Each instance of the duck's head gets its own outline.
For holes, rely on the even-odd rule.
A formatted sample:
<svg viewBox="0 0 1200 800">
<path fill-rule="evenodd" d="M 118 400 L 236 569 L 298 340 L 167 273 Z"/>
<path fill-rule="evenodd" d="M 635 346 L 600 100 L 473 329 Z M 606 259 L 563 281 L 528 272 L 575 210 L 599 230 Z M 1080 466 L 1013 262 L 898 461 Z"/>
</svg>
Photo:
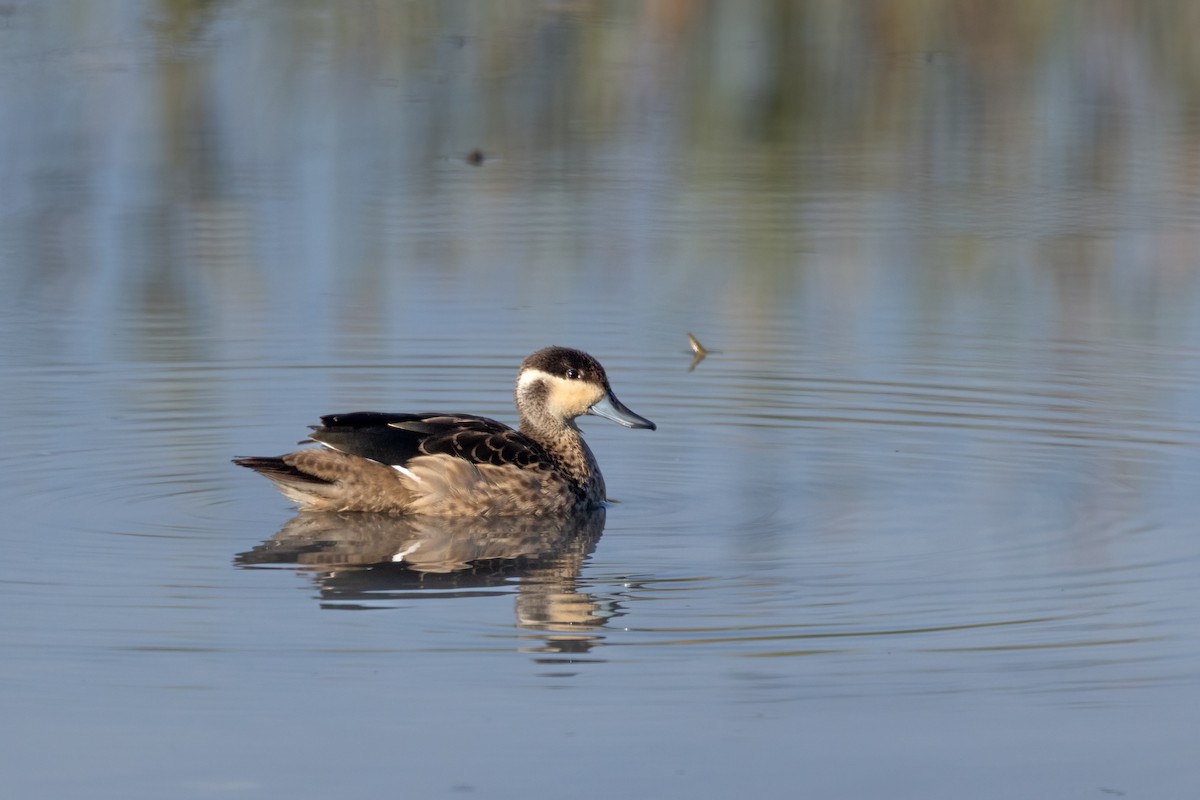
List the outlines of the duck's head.
<svg viewBox="0 0 1200 800">
<path fill-rule="evenodd" d="M 516 387 L 516 404 L 524 421 L 541 428 L 565 424 L 573 426 L 572 420 L 586 414 L 601 416 L 630 428 L 656 429 L 654 423 L 629 410 L 617 399 L 610 386 L 603 367 L 595 358 L 579 350 L 554 346 L 537 351 L 524 360 L 519 371 Z"/>
</svg>

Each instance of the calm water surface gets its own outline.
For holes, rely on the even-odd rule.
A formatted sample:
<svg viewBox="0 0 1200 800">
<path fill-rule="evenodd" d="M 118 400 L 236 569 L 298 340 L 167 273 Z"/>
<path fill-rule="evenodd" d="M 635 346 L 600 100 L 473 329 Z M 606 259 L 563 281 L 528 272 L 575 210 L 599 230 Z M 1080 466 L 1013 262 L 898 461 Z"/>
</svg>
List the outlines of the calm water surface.
<svg viewBox="0 0 1200 800">
<path fill-rule="evenodd" d="M 13 797 L 537 796 L 598 797 L 1188 797 L 1200 780 L 1200 537 L 1200 205 L 1194 111 L 1176 94 L 1194 78 L 1188 4 L 1044 4 L 981 20 L 962 3 L 879 12 L 877 4 L 600 5 L 378 4 L 346 10 L 286 3 L 15 3 L 0 13 L 0 264 L 0 408 L 5 424 L 0 631 L 0 770 Z M 296 514 L 266 481 L 228 463 L 231 456 L 283 453 L 322 412 L 456 410 L 516 421 L 510 391 L 521 358 L 551 342 L 585 348 L 602 360 L 622 401 L 660 426 L 654 433 L 583 420 L 614 500 L 603 513 L 569 523 L 478 524 Z M 391 561 L 398 551 L 426 553 L 417 570 Z M 693 366 L 688 330 L 713 351 Z"/>
</svg>

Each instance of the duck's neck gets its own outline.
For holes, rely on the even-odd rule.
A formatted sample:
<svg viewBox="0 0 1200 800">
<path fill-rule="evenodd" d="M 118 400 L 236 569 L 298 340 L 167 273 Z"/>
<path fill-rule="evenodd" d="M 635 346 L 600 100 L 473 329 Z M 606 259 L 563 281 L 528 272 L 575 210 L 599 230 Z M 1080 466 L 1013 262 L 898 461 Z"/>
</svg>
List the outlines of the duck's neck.
<svg viewBox="0 0 1200 800">
<path fill-rule="evenodd" d="M 542 445 L 553 460 L 557 469 L 578 486 L 584 500 L 591 506 L 601 505 L 606 498 L 604 481 L 592 452 L 583 438 L 579 429 L 573 420 L 553 425 L 540 426 L 523 419 L 520 432 Z"/>
</svg>

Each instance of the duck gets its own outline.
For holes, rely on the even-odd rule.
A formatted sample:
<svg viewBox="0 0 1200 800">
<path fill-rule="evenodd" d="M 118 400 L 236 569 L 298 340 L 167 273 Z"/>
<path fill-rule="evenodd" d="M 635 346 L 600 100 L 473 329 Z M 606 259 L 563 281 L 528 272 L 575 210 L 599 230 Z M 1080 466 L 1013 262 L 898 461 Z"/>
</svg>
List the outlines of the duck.
<svg viewBox="0 0 1200 800">
<path fill-rule="evenodd" d="M 450 517 L 529 516 L 572 513 L 602 507 L 607 499 L 604 479 L 576 421 L 583 415 L 596 415 L 632 429 L 657 429 L 653 422 L 631 411 L 616 398 L 601 362 L 581 350 L 552 345 L 532 353 L 519 366 L 514 394 L 520 422 L 517 430 L 490 418 L 466 414 L 355 412 L 322 416 L 304 442 L 319 445 L 272 457 L 237 457 L 232 462 L 264 475 L 302 511 L 362 512 Z"/>
</svg>

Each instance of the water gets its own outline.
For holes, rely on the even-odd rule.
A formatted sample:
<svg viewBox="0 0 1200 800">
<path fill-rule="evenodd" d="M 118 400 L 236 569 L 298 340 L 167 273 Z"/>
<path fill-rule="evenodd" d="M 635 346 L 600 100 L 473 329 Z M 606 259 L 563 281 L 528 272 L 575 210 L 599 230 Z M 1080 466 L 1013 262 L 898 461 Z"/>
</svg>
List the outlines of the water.
<svg viewBox="0 0 1200 800">
<path fill-rule="evenodd" d="M 1194 114 L 1176 92 L 1190 84 L 1190 4 L 1053 4 L 995 12 L 831 3 L 642 6 L 193 4 L 16 3 L 0 12 L 0 387 L 5 433 L 0 693 L 0 773 L 12 796 L 117 798 L 396 795 L 725 797 L 749 793 L 849 797 L 1188 797 L 1197 775 L 1200 439 L 1200 192 L 1193 177 Z M 568 529 L 296 515 L 266 481 L 229 463 L 231 456 L 283 453 L 322 412 L 445 409 L 514 420 L 510 389 L 520 359 L 551 342 L 585 348 L 602 360 L 622 401 L 660 426 L 655 433 L 584 420 L 614 503 Z M 417 572 L 389 560 L 418 539 L 431 558 Z M 713 352 L 693 367 L 688 330 Z"/>
</svg>

